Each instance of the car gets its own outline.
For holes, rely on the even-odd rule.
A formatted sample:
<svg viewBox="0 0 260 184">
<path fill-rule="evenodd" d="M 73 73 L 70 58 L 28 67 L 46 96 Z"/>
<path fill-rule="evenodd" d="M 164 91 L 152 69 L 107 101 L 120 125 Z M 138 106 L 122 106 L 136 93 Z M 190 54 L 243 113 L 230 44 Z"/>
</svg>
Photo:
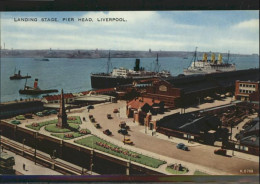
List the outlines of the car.
<svg viewBox="0 0 260 184">
<path fill-rule="evenodd" d="M 45 117 L 46 116 L 50 115 L 50 112 L 47 110 L 43 110 L 42 113 Z"/>
<path fill-rule="evenodd" d="M 30 113 L 28 113 L 23 116 L 28 119 L 32 119 L 32 114 Z"/>
<path fill-rule="evenodd" d="M 17 121 L 18 120 L 25 120 L 26 119 L 24 115 L 19 115 L 15 117 Z"/>
<path fill-rule="evenodd" d="M 100 128 L 101 128 L 100 124 L 98 122 L 96 125 L 95 123 L 95 127 L 99 129 Z"/>
<path fill-rule="evenodd" d="M 227 152 L 227 150 L 223 149 L 216 149 L 218 150 L 214 150 L 214 154 L 222 155 L 225 156 Z"/>
<path fill-rule="evenodd" d="M 113 112 L 114 113 L 118 113 L 120 111 L 118 109 L 114 109 Z"/>
<path fill-rule="evenodd" d="M 92 117 L 91 119 L 90 117 L 90 121 L 93 123 L 97 122 L 94 120 L 96 119 Z"/>
<path fill-rule="evenodd" d="M 177 148 L 182 150 L 187 151 L 189 150 L 187 146 L 185 144 L 181 143 L 180 143 L 178 144 L 177 144 L 176 148 L 177 146 Z"/>
<path fill-rule="evenodd" d="M 127 135 L 128 133 L 128 131 L 126 129 L 122 128 L 119 130 L 118 129 L 118 133 L 120 133 L 124 135 Z"/>
<path fill-rule="evenodd" d="M 37 112 L 36 115 L 40 117 L 43 117 L 44 115 L 43 116 L 42 112 Z"/>
<path fill-rule="evenodd" d="M 13 120 L 9 123 L 15 124 L 13 125 L 17 125 L 21 124 L 21 122 L 17 120 Z"/>
<path fill-rule="evenodd" d="M 53 109 L 54 110 L 50 110 L 49 113 L 52 114 L 57 114 L 57 110 Z"/>
<path fill-rule="evenodd" d="M 107 130 L 103 131 L 103 133 L 109 136 L 110 135 L 112 135 L 112 133 L 109 129 L 105 129 Z"/>
<path fill-rule="evenodd" d="M 133 141 L 130 140 L 130 138 L 125 138 L 122 142 L 126 144 L 133 145 Z"/>
<path fill-rule="evenodd" d="M 94 109 L 94 106 L 93 105 L 89 105 L 88 104 L 87 109 Z"/>
<path fill-rule="evenodd" d="M 107 118 L 109 119 L 113 119 L 112 118 L 111 114 L 107 114 Z"/>
</svg>

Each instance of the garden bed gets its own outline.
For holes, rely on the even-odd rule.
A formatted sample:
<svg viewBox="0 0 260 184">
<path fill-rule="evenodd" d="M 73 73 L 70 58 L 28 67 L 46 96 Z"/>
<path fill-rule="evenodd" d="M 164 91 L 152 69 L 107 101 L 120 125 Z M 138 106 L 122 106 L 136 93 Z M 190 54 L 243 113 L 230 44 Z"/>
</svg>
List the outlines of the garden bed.
<svg viewBox="0 0 260 184">
<path fill-rule="evenodd" d="M 34 130 L 39 131 L 41 127 L 52 124 L 56 124 L 58 121 L 58 119 L 54 119 L 56 120 L 52 120 L 38 123 L 33 123 L 29 125 L 26 125 L 27 128 L 30 128 Z M 82 123 L 80 117 L 78 116 L 69 116 L 67 122 L 70 123 L 80 124 Z"/>
<path fill-rule="evenodd" d="M 129 160 L 134 161 L 141 164 L 155 168 L 157 168 L 161 165 L 166 163 L 166 162 L 161 160 L 146 156 L 123 148 L 110 143 L 102 139 L 95 136 L 91 136 L 89 137 L 88 137 L 75 141 L 74 142 L 81 145 L 96 149 L 110 154 Z"/>
<path fill-rule="evenodd" d="M 49 132 L 55 133 L 59 133 L 72 132 L 79 129 L 79 125 L 78 124 L 70 123 L 69 124 L 69 128 L 61 128 L 57 126 L 55 125 L 57 124 L 52 124 L 45 126 L 45 130 Z"/>
<path fill-rule="evenodd" d="M 174 165 L 170 165 L 166 167 L 166 171 L 172 174 L 177 174 L 175 175 L 183 174 L 187 173 L 189 170 L 185 167 L 181 166 L 181 167 L 180 171 L 179 169 L 174 169 Z"/>
</svg>

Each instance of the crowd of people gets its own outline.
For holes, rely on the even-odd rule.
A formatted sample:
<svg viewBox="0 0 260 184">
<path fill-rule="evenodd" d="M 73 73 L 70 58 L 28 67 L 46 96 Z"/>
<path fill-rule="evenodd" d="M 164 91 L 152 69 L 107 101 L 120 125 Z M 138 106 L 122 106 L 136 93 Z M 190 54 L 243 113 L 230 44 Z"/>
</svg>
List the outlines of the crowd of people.
<svg viewBox="0 0 260 184">
<path fill-rule="evenodd" d="M 110 150 L 115 152 L 124 154 L 124 155 L 136 158 L 140 158 L 140 156 L 138 154 L 132 153 L 126 150 L 122 149 L 118 147 L 111 146 L 106 143 L 104 143 L 97 141 L 96 144 L 97 145 L 107 149 L 111 149 Z"/>
</svg>

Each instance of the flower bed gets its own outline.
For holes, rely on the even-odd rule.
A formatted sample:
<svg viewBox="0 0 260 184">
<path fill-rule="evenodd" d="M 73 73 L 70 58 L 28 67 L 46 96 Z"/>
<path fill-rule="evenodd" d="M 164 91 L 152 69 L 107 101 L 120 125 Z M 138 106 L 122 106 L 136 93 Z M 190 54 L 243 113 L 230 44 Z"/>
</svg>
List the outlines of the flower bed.
<svg viewBox="0 0 260 184">
<path fill-rule="evenodd" d="M 30 125 L 26 125 L 26 127 L 31 128 L 31 129 L 39 131 L 41 127 L 52 124 L 56 124 L 58 121 L 58 119 L 54 119 L 56 120 L 52 120 L 38 123 L 37 122 L 38 126 L 35 126 L 35 123 L 33 123 Z M 71 116 L 70 118 L 69 116 L 67 122 L 70 123 L 80 124 L 82 123 L 79 116 Z"/>
<path fill-rule="evenodd" d="M 37 123 L 33 123 L 30 125 L 26 125 L 26 127 L 31 128 L 31 129 L 39 131 L 41 127 L 51 124 L 56 124 L 58 120 L 56 119 L 57 120 L 53 120 Z"/>
<path fill-rule="evenodd" d="M 90 130 L 86 129 L 81 129 L 79 132 L 82 134 L 90 134 L 92 132 Z"/>
<path fill-rule="evenodd" d="M 128 160 L 129 159 L 138 163 L 155 168 L 157 168 L 161 165 L 166 163 L 166 162 L 161 160 L 146 156 L 123 148 L 110 143 L 106 141 L 95 136 L 90 136 L 73 142 L 75 142 L 75 143 L 89 147 L 111 154 Z"/>
<path fill-rule="evenodd" d="M 188 172 L 189 170 L 185 167 L 181 166 L 181 164 L 174 164 L 170 165 L 166 167 L 166 171 L 167 171 L 172 174 L 184 174 Z"/>
<path fill-rule="evenodd" d="M 53 133 L 62 133 L 69 132 L 79 129 L 79 125 L 73 123 L 69 123 L 69 127 L 71 128 L 61 128 L 56 126 L 56 124 L 52 124 L 45 126 L 45 130 Z"/>
<path fill-rule="evenodd" d="M 66 136 L 65 137 L 66 133 L 50 134 L 53 136 L 57 137 L 61 139 L 68 140 L 83 136 L 86 134 L 82 134 L 78 132 L 74 132 L 72 133 L 68 133 L 73 135 L 70 137 Z"/>
</svg>

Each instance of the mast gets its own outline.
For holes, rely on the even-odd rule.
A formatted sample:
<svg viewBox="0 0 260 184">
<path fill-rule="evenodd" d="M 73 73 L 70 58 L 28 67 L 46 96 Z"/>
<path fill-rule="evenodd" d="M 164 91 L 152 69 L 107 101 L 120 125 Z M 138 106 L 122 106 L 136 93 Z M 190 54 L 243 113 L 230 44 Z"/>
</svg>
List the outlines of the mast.
<svg viewBox="0 0 260 184">
<path fill-rule="evenodd" d="M 229 63 L 230 55 L 230 51 L 228 49 L 228 54 L 227 65 Z"/>
<path fill-rule="evenodd" d="M 25 86 L 24 84 L 24 89 L 26 89 L 27 79 L 26 77 Z"/>
<path fill-rule="evenodd" d="M 158 57 L 158 53 L 157 52 L 157 56 L 155 64 L 154 72 L 157 72 L 158 74 L 160 66 L 159 63 Z"/>
<path fill-rule="evenodd" d="M 197 56 L 197 48 L 199 47 L 195 47 L 194 60 L 193 64 L 194 62 L 194 66 L 195 68 L 195 63 Z"/>
<path fill-rule="evenodd" d="M 110 70 L 111 60 L 110 56 L 110 52 L 109 50 L 109 55 L 107 63 L 107 74 L 109 74 Z"/>
</svg>

